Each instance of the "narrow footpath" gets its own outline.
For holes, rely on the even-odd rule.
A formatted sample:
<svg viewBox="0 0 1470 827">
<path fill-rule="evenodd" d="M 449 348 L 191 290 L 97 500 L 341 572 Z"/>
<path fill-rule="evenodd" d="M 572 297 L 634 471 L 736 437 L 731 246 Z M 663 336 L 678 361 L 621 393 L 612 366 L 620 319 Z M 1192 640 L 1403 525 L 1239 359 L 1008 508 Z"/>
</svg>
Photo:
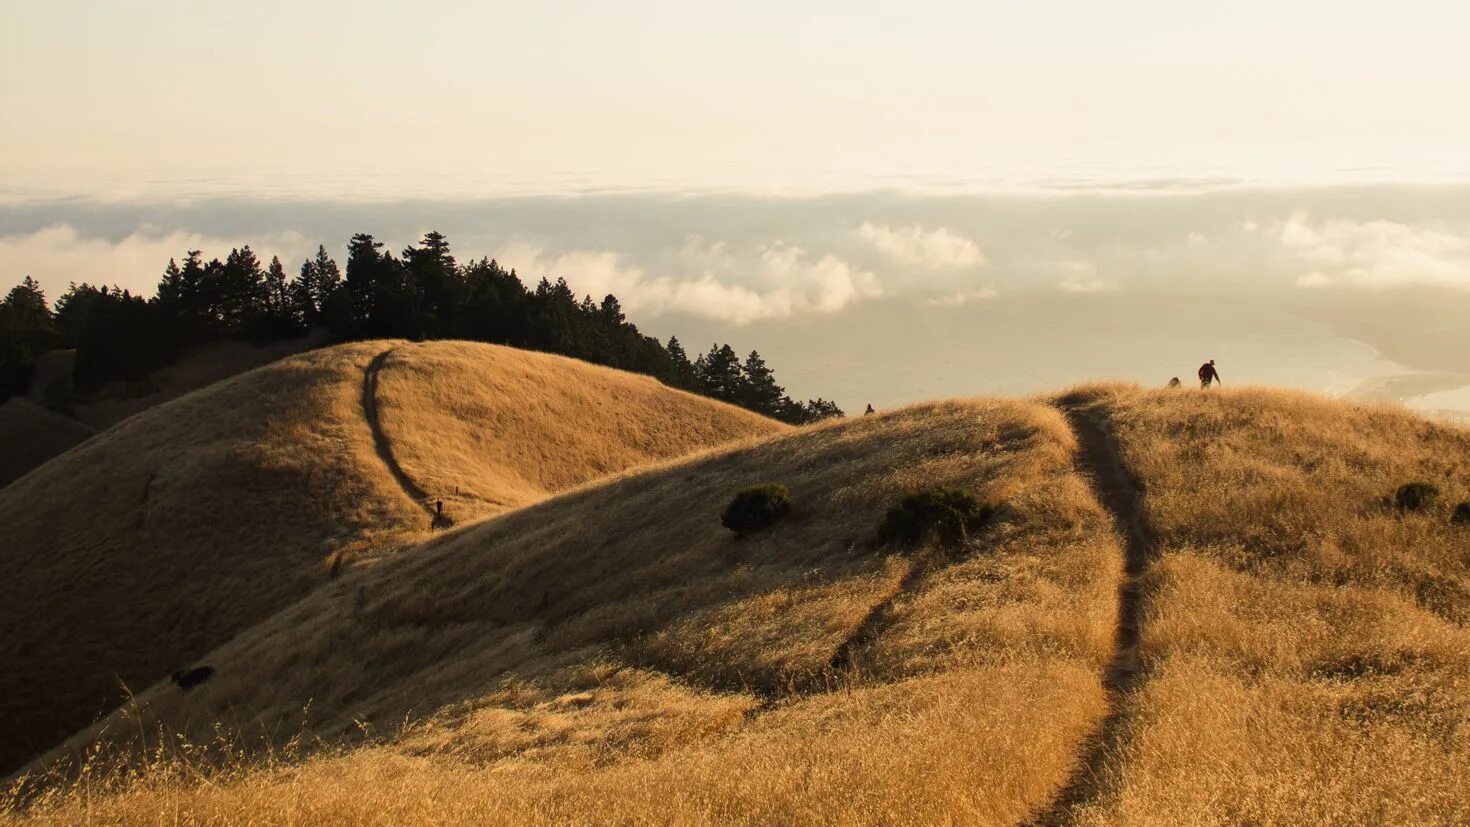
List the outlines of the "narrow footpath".
<svg viewBox="0 0 1470 827">
<path fill-rule="evenodd" d="M 1056 404 L 1066 416 L 1078 440 L 1077 469 L 1091 481 L 1096 498 L 1112 515 L 1119 535 L 1125 544 L 1124 577 L 1118 592 L 1118 618 L 1114 654 L 1103 675 L 1103 685 L 1108 694 L 1109 711 L 1070 780 L 1047 812 L 1032 823 L 1039 825 L 1069 824 L 1071 810 L 1094 801 L 1100 791 L 1101 775 L 1107 760 L 1118 752 L 1127 713 L 1129 697 L 1141 681 L 1140 637 L 1142 621 L 1142 579 L 1156 553 L 1156 540 L 1145 519 L 1141 495 L 1121 459 L 1115 441 L 1108 432 L 1100 413 L 1074 398 L 1064 398 Z"/>
<path fill-rule="evenodd" d="M 389 349 L 375 356 L 365 370 L 362 394 L 362 405 L 364 416 L 370 428 L 377 453 L 407 496 L 422 508 L 431 518 L 435 517 L 435 507 L 429 502 L 430 496 L 411 479 L 393 457 L 390 443 L 381 425 L 376 398 L 379 373 L 393 350 Z"/>
</svg>

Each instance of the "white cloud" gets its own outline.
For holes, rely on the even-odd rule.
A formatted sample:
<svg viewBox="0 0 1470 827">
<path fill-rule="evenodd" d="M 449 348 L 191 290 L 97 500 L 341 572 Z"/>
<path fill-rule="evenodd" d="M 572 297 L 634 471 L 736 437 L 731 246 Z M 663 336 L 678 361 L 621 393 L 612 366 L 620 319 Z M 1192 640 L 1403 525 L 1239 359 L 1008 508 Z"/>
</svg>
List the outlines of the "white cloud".
<svg viewBox="0 0 1470 827">
<path fill-rule="evenodd" d="M 1306 212 L 1295 212 L 1283 221 L 1274 222 L 1265 228 L 1284 253 L 1297 261 L 1306 270 L 1297 283 L 1337 281 L 1378 288 L 1423 284 L 1446 286 L 1470 287 L 1470 239 L 1439 225 L 1412 225 L 1386 220 L 1361 221 L 1346 219 L 1313 220 Z"/>
<path fill-rule="evenodd" d="M 566 278 L 576 292 L 599 297 L 608 293 L 616 294 L 630 313 L 653 314 L 683 312 L 739 324 L 806 313 L 834 313 L 859 300 L 881 296 L 881 287 L 872 273 L 858 269 L 835 255 L 813 256 L 801 247 L 779 241 L 767 244 L 740 257 L 723 242 L 691 237 L 677 250 L 662 253 L 657 275 L 613 252 L 579 250 L 551 253 L 536 245 L 517 243 L 504 248 L 495 256 L 503 265 L 517 269 L 524 280 L 533 282 L 543 275 Z"/>
<path fill-rule="evenodd" d="M 957 269 L 982 266 L 987 263 L 987 257 L 977 243 L 945 227 L 930 229 L 921 226 L 893 227 L 865 222 L 858 229 L 859 236 L 875 248 L 900 263 L 908 266 L 932 270 Z"/>
<path fill-rule="evenodd" d="M 998 290 L 989 287 L 967 292 L 960 292 L 948 295 L 931 298 L 924 301 L 924 305 L 943 307 L 956 307 L 978 302 L 993 300 L 1000 295 Z"/>
<path fill-rule="evenodd" d="M 70 281 L 117 285 L 138 294 L 151 296 L 169 259 L 183 257 L 188 250 L 202 250 L 206 258 L 224 257 L 230 248 L 249 244 L 263 262 L 279 254 L 289 271 L 316 248 L 298 233 L 288 232 L 261 239 L 219 238 L 178 230 L 164 233 L 146 224 L 118 241 L 83 234 L 69 224 L 57 224 L 32 233 L 0 236 L 0 262 L 7 268 L 3 275 L 8 281 L 18 282 L 27 274 L 39 281 L 51 302 L 64 293 Z"/>
<path fill-rule="evenodd" d="M 1099 278 L 1074 277 L 1063 281 L 1057 285 L 1058 289 L 1069 292 L 1082 293 L 1094 293 L 1117 289 L 1118 286 L 1116 282 Z"/>
</svg>

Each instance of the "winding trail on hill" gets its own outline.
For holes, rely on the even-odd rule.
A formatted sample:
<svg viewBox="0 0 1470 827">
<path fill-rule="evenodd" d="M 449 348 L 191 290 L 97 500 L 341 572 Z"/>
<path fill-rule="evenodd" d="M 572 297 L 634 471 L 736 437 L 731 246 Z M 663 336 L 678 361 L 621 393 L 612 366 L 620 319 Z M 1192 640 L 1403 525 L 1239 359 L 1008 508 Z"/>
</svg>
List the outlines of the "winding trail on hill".
<svg viewBox="0 0 1470 827">
<path fill-rule="evenodd" d="M 374 357 L 365 370 L 362 394 L 362 406 L 365 418 L 371 430 L 377 454 L 387 467 L 406 495 L 427 512 L 432 519 L 435 515 L 434 508 L 429 503 L 430 496 L 407 474 L 394 458 L 389 440 L 381 425 L 376 398 L 379 373 L 394 349 L 390 348 Z"/>
<path fill-rule="evenodd" d="M 1113 657 L 1104 671 L 1103 684 L 1109 699 L 1109 711 L 1069 782 L 1044 814 L 1032 823 L 1039 825 L 1069 824 L 1069 813 L 1076 807 L 1094 801 L 1099 793 L 1102 770 L 1108 757 L 1117 753 L 1124 728 L 1129 695 L 1139 687 L 1142 677 L 1140 642 L 1142 619 L 1142 579 L 1156 553 L 1157 541 L 1145 519 L 1141 493 L 1123 463 L 1116 444 L 1099 411 L 1077 396 L 1066 396 L 1055 403 L 1069 421 L 1079 443 L 1075 461 L 1080 472 L 1091 481 L 1097 499 L 1112 515 L 1118 532 L 1125 544 L 1125 575 L 1118 592 L 1118 620 Z"/>
</svg>

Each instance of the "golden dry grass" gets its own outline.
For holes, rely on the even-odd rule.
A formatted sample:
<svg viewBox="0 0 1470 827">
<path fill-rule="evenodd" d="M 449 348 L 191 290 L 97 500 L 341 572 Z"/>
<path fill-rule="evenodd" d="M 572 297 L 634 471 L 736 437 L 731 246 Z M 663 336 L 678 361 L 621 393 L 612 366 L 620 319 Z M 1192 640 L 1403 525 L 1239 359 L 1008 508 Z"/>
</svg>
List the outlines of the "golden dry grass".
<svg viewBox="0 0 1470 827">
<path fill-rule="evenodd" d="M 422 408 L 427 419 L 393 418 L 389 435 L 404 439 L 408 459 L 426 464 L 442 446 L 471 439 L 484 460 L 473 471 L 494 467 L 508 478 L 530 454 L 516 442 L 546 440 L 569 430 L 581 433 L 578 441 L 562 441 L 559 477 L 534 490 L 516 487 L 503 498 L 526 501 L 581 479 L 660 456 L 739 437 L 779 432 L 783 427 L 728 406 L 661 388 L 650 380 L 568 360 L 480 345 L 363 342 L 298 355 L 173 400 L 126 420 L 0 491 L 0 525 L 5 526 L 0 582 L 0 767 L 9 770 L 119 705 L 126 687 L 144 688 L 327 582 L 334 568 L 422 542 L 429 523 L 381 458 L 363 409 L 364 375 L 375 356 L 392 347 L 408 348 L 379 392 L 379 404 L 391 411 Z M 583 404 L 585 387 L 596 387 L 629 404 L 647 404 L 668 449 L 591 450 L 583 463 L 575 450 L 626 441 L 626 433 Z M 540 386 L 535 419 L 455 421 L 456 411 L 470 415 L 517 403 L 513 398 L 467 399 L 462 409 L 445 409 L 444 394 L 494 393 L 487 376 L 518 364 L 516 376 L 533 375 Z M 463 482 L 490 499 L 502 477 L 471 475 Z M 670 422 L 677 409 L 694 425 L 682 431 Z M 435 364 L 426 375 L 410 369 L 417 358 Z M 421 424 L 435 432 L 422 438 L 413 431 Z"/>
<path fill-rule="evenodd" d="M 956 401 L 814 428 L 621 476 L 490 520 L 351 572 L 210 654 L 217 677 L 187 695 L 161 684 L 71 745 L 80 751 L 96 739 L 119 750 L 137 749 L 140 731 L 207 745 L 222 721 L 238 757 L 202 780 L 177 759 L 156 760 L 136 776 L 85 776 L 81 785 L 55 787 L 15 813 L 44 822 L 499 823 L 1006 823 L 1040 814 L 1069 778 L 1107 707 L 1099 673 L 1111 655 L 1121 557 L 1110 523 L 1073 467 L 1074 439 L 1057 411 L 1022 403 Z M 894 555 L 872 543 L 878 520 L 901 495 L 933 484 L 965 488 L 1004 506 L 995 523 L 958 555 Z M 795 511 L 771 530 L 736 540 L 718 524 L 718 513 L 737 488 L 768 480 L 789 486 Z M 263 750 L 307 744 L 293 761 L 257 763 Z"/>
<path fill-rule="evenodd" d="M 1079 767 L 1110 705 L 1100 677 L 1113 652 L 1122 552 L 1111 521 L 1078 471 L 1078 447 L 1060 412 L 1038 403 L 946 402 L 780 434 L 614 475 L 429 539 L 409 554 L 376 556 L 210 653 L 217 677 L 189 694 L 158 684 L 57 753 L 59 773 L 0 801 L 6 818 L 51 823 L 893 823 L 1018 823 L 1039 817 L 1079 824 L 1467 823 L 1470 804 L 1470 528 L 1451 524 L 1448 509 L 1470 497 L 1470 434 L 1391 409 L 1354 407 L 1281 391 L 1147 392 L 1112 385 L 1067 395 L 1101 416 L 1125 467 L 1137 478 L 1156 553 L 1143 580 L 1142 675 L 1115 700 L 1118 717 L 1094 766 Z M 503 415 L 452 386 L 423 393 L 424 411 L 389 400 L 383 416 L 407 467 L 436 486 L 460 485 L 455 507 L 486 514 L 502 507 L 475 484 L 488 479 L 534 492 L 562 471 L 502 472 L 502 453 L 449 451 L 419 435 Z M 936 484 L 963 488 L 1004 506 L 996 523 L 957 555 L 876 548 L 872 535 L 883 510 L 902 494 Z M 737 488 L 764 481 L 788 485 L 796 510 L 774 529 L 736 541 L 718 525 L 718 512 Z M 1390 501 L 1397 486 L 1417 479 L 1438 484 L 1446 499 L 1428 513 L 1401 513 Z M 421 372 L 384 363 L 381 388 L 426 386 L 465 356 L 448 352 Z M 551 460 L 527 454 L 509 464 L 529 468 Z M 611 429 L 636 444 L 637 421 Z"/>
<path fill-rule="evenodd" d="M 759 415 L 671 389 L 649 377 L 596 368 L 569 358 L 469 342 L 435 342 L 397 345 L 382 364 L 378 379 L 379 417 L 395 458 L 409 477 L 432 497 L 444 499 L 446 513 L 458 521 L 497 513 L 544 499 L 548 495 L 622 470 L 755 435 L 779 432 L 784 428 Z"/>
<path fill-rule="evenodd" d="M 1439 485 L 1451 505 L 1470 494 L 1470 434 L 1385 408 L 1356 408 L 1289 393 L 1255 390 L 1222 393 L 1140 392 L 1112 388 L 1092 391 L 1111 419 L 1124 458 L 1144 486 L 1147 517 L 1159 536 L 1160 555 L 1149 575 L 1143 638 L 1145 681 L 1127 702 L 1121 747 L 1106 764 L 1099 797 L 1071 815 L 1084 823 L 1467 823 L 1470 810 L 1470 529 L 1452 525 L 1445 505 L 1423 514 L 1402 514 L 1389 503 L 1398 485 L 1419 479 Z"/>
</svg>

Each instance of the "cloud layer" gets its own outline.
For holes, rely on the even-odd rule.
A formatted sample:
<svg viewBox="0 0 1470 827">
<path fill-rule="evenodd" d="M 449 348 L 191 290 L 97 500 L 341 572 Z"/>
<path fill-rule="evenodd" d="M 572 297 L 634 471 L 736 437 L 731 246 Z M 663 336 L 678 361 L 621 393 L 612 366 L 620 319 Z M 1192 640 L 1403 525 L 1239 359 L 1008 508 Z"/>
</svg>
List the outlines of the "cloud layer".
<svg viewBox="0 0 1470 827">
<path fill-rule="evenodd" d="M 933 270 L 972 268 L 984 265 L 987 260 L 979 244 L 945 227 L 930 229 L 920 226 L 892 227 L 865 221 L 857 230 L 860 237 L 899 264 L 911 267 Z"/>
<path fill-rule="evenodd" d="M 1029 292 L 1093 299 L 1157 290 L 1272 291 L 1324 297 L 1345 290 L 1401 290 L 1422 286 L 1470 291 L 1470 189 L 1386 190 L 1140 195 L 926 197 L 876 194 L 803 199 L 639 194 L 361 205 L 227 201 L 184 204 L 101 205 L 69 202 L 0 208 L 0 283 L 35 276 L 54 299 L 71 280 L 113 283 L 148 294 L 169 258 L 197 248 L 214 257 L 247 242 L 264 258 L 279 254 L 291 271 L 321 242 L 340 260 L 352 232 L 373 232 L 395 252 L 430 228 L 445 231 L 461 259 L 491 254 L 529 279 L 565 277 L 579 294 L 616 294 L 641 323 L 667 317 L 692 317 L 739 325 L 839 314 L 877 300 L 927 307 L 989 306 Z"/>
</svg>

